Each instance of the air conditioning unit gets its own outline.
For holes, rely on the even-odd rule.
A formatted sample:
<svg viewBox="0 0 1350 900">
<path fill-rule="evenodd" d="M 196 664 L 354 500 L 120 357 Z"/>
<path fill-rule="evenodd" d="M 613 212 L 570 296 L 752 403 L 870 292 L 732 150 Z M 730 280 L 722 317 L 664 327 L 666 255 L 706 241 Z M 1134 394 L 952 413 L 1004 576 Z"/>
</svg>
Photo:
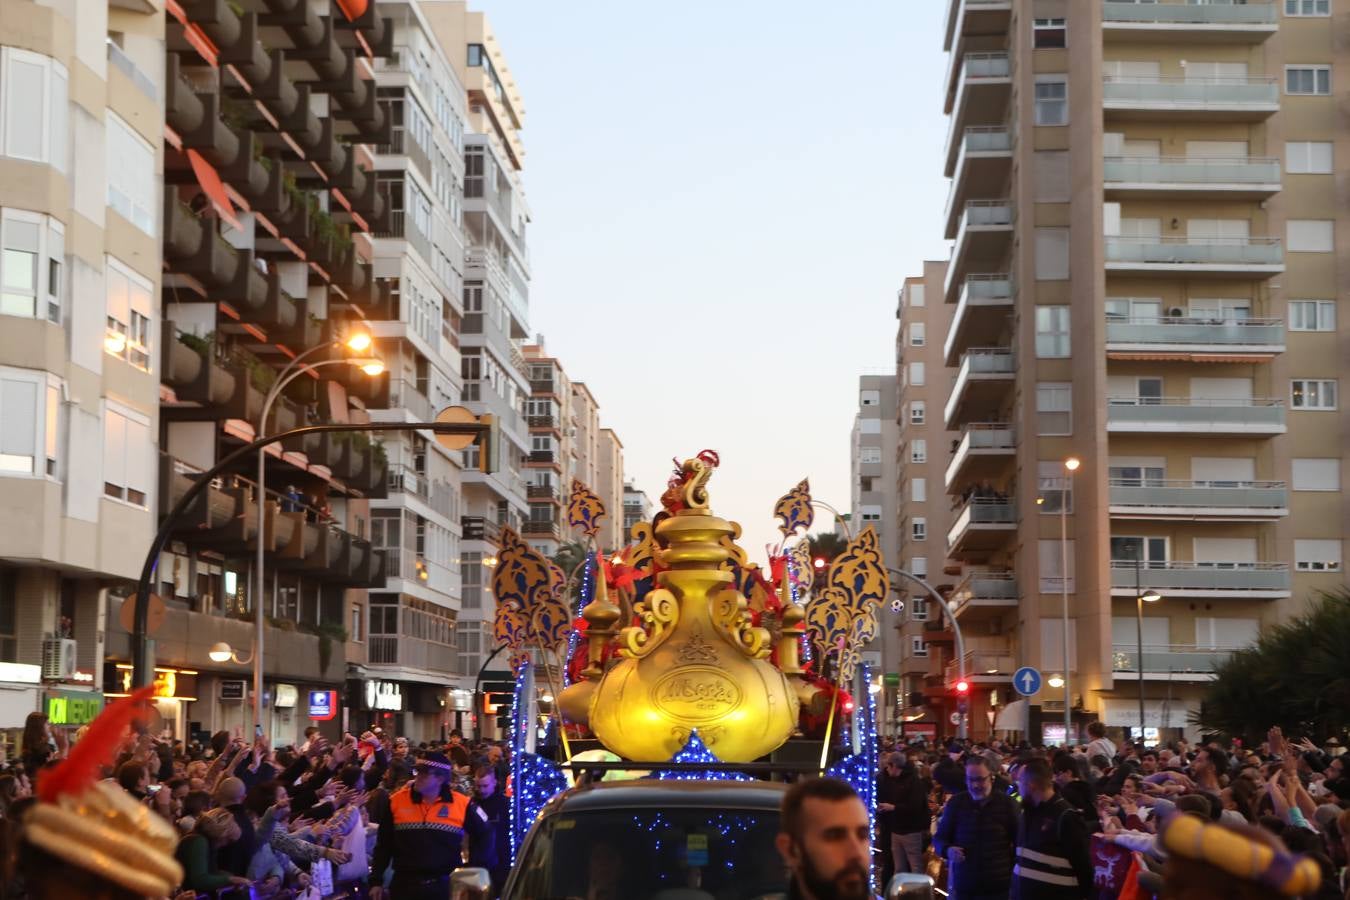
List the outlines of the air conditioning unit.
<svg viewBox="0 0 1350 900">
<path fill-rule="evenodd" d="M 1184 309 L 1179 307 L 1174 307 L 1169 309 L 1168 313 L 1169 317 L 1178 318 L 1184 317 L 1186 314 Z"/>
<path fill-rule="evenodd" d="M 42 646 L 42 676 L 43 680 L 62 681 L 74 680 L 76 671 L 76 653 L 77 643 L 74 639 L 58 638 L 44 638 Z"/>
</svg>

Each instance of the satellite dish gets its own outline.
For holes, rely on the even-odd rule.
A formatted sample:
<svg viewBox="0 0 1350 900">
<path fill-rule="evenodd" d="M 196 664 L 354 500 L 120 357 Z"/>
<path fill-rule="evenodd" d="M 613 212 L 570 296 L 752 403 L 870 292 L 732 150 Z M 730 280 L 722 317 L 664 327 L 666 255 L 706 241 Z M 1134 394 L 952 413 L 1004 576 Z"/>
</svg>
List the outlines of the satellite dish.
<svg viewBox="0 0 1350 900">
<path fill-rule="evenodd" d="M 450 406 L 440 411 L 434 420 L 438 423 L 473 424 L 478 423 L 478 417 L 465 407 L 461 406 Z M 475 442 L 476 434 L 436 434 L 435 438 L 440 445 L 448 450 L 457 451 L 463 450 Z"/>
</svg>

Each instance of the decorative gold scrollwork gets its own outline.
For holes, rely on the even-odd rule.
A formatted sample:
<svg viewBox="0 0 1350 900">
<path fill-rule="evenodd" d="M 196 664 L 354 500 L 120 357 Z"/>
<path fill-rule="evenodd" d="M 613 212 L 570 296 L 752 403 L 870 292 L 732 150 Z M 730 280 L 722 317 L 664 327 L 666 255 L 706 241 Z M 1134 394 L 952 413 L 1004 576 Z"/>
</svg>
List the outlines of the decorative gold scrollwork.
<svg viewBox="0 0 1350 900">
<path fill-rule="evenodd" d="M 780 520 L 779 529 L 786 538 L 799 530 L 808 531 L 814 519 L 814 513 L 808 479 L 803 479 L 775 503 L 773 515 Z"/>
<path fill-rule="evenodd" d="M 633 658 L 641 658 L 651 653 L 664 642 L 679 620 L 679 604 L 673 593 L 664 588 L 657 588 L 648 593 L 646 598 L 635 607 L 640 621 L 639 625 L 626 628 L 620 634 L 622 655 Z"/>
<path fill-rule="evenodd" d="M 735 588 L 729 586 L 712 594 L 712 621 L 736 648 L 752 658 L 765 658 L 770 654 L 769 633 L 765 628 L 754 626 L 747 610 L 747 599 Z"/>
<path fill-rule="evenodd" d="M 568 508 L 568 526 L 581 529 L 587 536 L 594 538 L 600 529 L 599 520 L 608 514 L 600 497 L 579 480 L 573 479 L 571 483 L 571 490 Z"/>
</svg>

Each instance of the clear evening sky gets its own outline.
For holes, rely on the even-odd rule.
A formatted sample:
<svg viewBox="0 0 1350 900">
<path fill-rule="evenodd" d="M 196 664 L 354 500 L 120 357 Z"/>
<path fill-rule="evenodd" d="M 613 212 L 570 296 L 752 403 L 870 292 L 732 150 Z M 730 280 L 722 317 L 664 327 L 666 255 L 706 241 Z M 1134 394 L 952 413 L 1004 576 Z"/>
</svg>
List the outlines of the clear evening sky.
<svg viewBox="0 0 1350 900">
<path fill-rule="evenodd" d="M 948 189 L 940 167 L 946 124 L 941 111 L 943 1 L 843 0 L 831 3 L 724 0 L 656 4 L 613 0 L 474 0 L 470 7 L 486 11 L 525 101 L 525 185 L 534 220 L 529 237 L 532 269 L 531 323 L 573 379 L 586 381 L 601 405 L 602 424 L 615 429 L 624 444 L 625 472 L 656 501 L 672 468 L 671 460 L 713 447 L 723 462 L 711 485 L 715 513 L 741 522 L 752 559 L 778 536 L 771 515 L 773 501 L 806 475 L 815 497 L 849 510 L 849 439 L 860 373 L 894 369 L 895 292 L 926 258 L 946 257 L 939 220 Z"/>
</svg>

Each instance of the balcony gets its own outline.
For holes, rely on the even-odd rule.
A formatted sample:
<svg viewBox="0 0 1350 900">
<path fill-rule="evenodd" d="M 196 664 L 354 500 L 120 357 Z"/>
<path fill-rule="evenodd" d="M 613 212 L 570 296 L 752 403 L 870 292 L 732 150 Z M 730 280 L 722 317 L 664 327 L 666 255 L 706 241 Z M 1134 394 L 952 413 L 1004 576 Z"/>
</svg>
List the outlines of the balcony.
<svg viewBox="0 0 1350 900">
<path fill-rule="evenodd" d="M 966 124 L 990 124 L 1004 120 L 1011 91 L 1011 67 L 1008 52 L 997 52 L 965 53 L 953 67 L 948 83 L 944 112 L 951 115 L 953 127 L 962 127 Z"/>
<path fill-rule="evenodd" d="M 411 421 L 423 422 L 433 421 L 435 414 L 432 403 L 427 395 L 427 384 L 400 378 L 390 378 L 388 384 L 388 397 L 383 406 L 388 410 L 403 411 L 411 417 Z"/>
<path fill-rule="evenodd" d="M 1123 41 L 1170 42 L 1202 43 L 1207 42 L 1242 43 L 1259 43 L 1275 33 L 1278 27 L 1278 12 L 1274 3 L 1251 0 L 1241 3 L 1211 3 L 1181 2 L 1138 3 L 1121 0 L 1106 0 L 1102 4 L 1102 25 L 1104 39 Z"/>
<path fill-rule="evenodd" d="M 1010 348 L 972 348 L 964 354 L 944 410 L 944 419 L 947 430 L 955 430 L 962 421 L 980 418 L 989 419 L 999 411 L 1003 399 L 1015 378 L 1014 356 Z"/>
<path fill-rule="evenodd" d="M 389 665 L 435 672 L 439 675 L 455 671 L 456 651 L 454 646 L 400 635 L 373 635 L 368 636 L 368 654 L 366 662 L 374 666 Z"/>
<path fill-rule="evenodd" d="M 1135 237 L 1107 236 L 1105 240 L 1105 268 L 1108 274 L 1143 276 L 1154 275 L 1196 277 L 1256 278 L 1262 279 L 1284 271 L 1282 241 L 1275 237 L 1200 237 L 1178 236 Z"/>
<path fill-rule="evenodd" d="M 551 466 L 557 468 L 561 466 L 556 452 L 552 450 L 531 450 L 525 460 L 526 466 Z"/>
<path fill-rule="evenodd" d="M 1008 498 L 990 497 L 976 497 L 967 502 L 959 511 L 947 535 L 948 556 L 967 561 L 974 561 L 985 558 L 991 553 L 1004 545 L 1017 529 L 1017 515 L 1014 501 Z"/>
<path fill-rule="evenodd" d="M 1013 141 L 1009 129 L 1004 125 L 966 127 L 957 143 L 955 160 L 948 158 L 947 175 L 952 178 L 944 219 L 946 223 L 946 237 L 950 238 L 957 227 L 957 217 L 967 200 L 972 197 L 996 195 L 1005 189 L 1011 166 Z"/>
<path fill-rule="evenodd" d="M 1008 611 L 1018 609 L 1019 593 L 1015 576 L 1010 573 L 972 572 L 954 590 L 949 601 L 956 616 L 963 624 L 990 621 Z"/>
<path fill-rule="evenodd" d="M 1155 119 L 1244 122 L 1262 121 L 1279 110 L 1279 85 L 1275 78 L 1269 76 L 1192 78 L 1169 76 L 1106 76 L 1103 87 L 1103 109 L 1106 120 Z"/>
<path fill-rule="evenodd" d="M 1278 599 L 1291 596 L 1289 566 L 1281 563 L 1177 562 L 1148 562 L 1142 570 L 1141 581 L 1143 586 L 1159 592 L 1166 598 L 1241 597 L 1255 599 Z M 1111 561 L 1111 596 L 1134 598 L 1135 594 L 1136 574 L 1134 561 Z"/>
<path fill-rule="evenodd" d="M 1272 435 L 1285 433 L 1285 407 L 1282 401 L 1270 399 L 1112 397 L 1107 400 L 1107 431 L 1119 433 L 1160 433 L 1210 435 Z"/>
<path fill-rule="evenodd" d="M 970 423 L 965 427 L 945 473 L 944 482 L 947 491 L 952 492 L 960 485 L 989 479 L 996 475 L 1015 456 L 1016 448 L 1015 432 L 1012 423 Z"/>
<path fill-rule="evenodd" d="M 558 522 L 549 520 L 526 519 L 522 526 L 522 535 L 527 538 L 556 540 L 560 539 L 560 527 Z"/>
<path fill-rule="evenodd" d="M 1288 490 L 1285 482 L 1271 481 L 1233 482 L 1165 480 L 1113 479 L 1109 486 L 1111 517 L 1122 519 L 1174 519 L 1216 521 L 1267 521 L 1288 515 Z"/>
<path fill-rule="evenodd" d="M 174 530 L 178 539 L 199 546 L 206 546 L 215 550 L 239 553 L 256 544 L 257 526 L 257 507 L 253 500 L 252 485 L 232 476 L 217 476 L 188 507 L 175 523 Z M 203 474 L 203 470 L 161 452 L 159 475 L 159 494 L 161 511 L 166 512 L 186 494 Z"/>
<path fill-rule="evenodd" d="M 1198 681 L 1211 681 L 1218 666 L 1232 656 L 1236 649 L 1204 648 L 1193 645 L 1143 645 L 1141 658 L 1138 644 L 1112 645 L 1112 670 L 1114 675 L 1138 677 L 1142 660 L 1143 677 L 1147 680 Z"/>
<path fill-rule="evenodd" d="M 528 484 L 526 488 L 526 496 L 528 500 L 546 500 L 555 503 L 561 503 L 557 487 L 551 484 Z"/>
<path fill-rule="evenodd" d="M 1012 4 L 1011 0 L 949 0 L 944 26 L 944 50 L 952 51 L 955 46 L 958 51 L 963 36 L 969 34 L 982 35 L 1003 33 L 1008 30 Z"/>
<path fill-rule="evenodd" d="M 1281 167 L 1278 159 L 1255 157 L 1224 158 L 1170 157 L 1145 158 L 1108 156 L 1104 160 L 1104 190 L 1107 199 L 1160 198 L 1266 199 L 1281 190 Z"/>
<path fill-rule="evenodd" d="M 433 482 L 428 476 L 405 464 L 389 464 L 386 477 L 386 490 L 390 495 L 405 494 L 416 498 L 439 515 L 449 518 L 451 505 L 451 494 L 447 485 L 440 482 Z"/>
<path fill-rule="evenodd" d="M 998 272 L 1004 267 L 1011 247 L 1014 221 L 1014 207 L 1010 200 L 975 200 L 967 202 L 958 221 L 943 293 L 950 303 L 955 286 L 963 283 L 968 272 Z"/>
<path fill-rule="evenodd" d="M 1285 350 L 1284 326 L 1281 319 L 1231 318 L 1213 318 L 1202 316 L 1183 316 L 1123 318 L 1108 316 L 1106 326 L 1106 350 L 1109 359 L 1213 362 L 1252 362 L 1268 360 Z"/>
<path fill-rule="evenodd" d="M 464 541 L 483 541 L 495 543 L 499 540 L 501 527 L 497 522 L 483 517 L 466 516 L 460 518 Z"/>
<path fill-rule="evenodd" d="M 553 415 L 526 415 L 527 426 L 531 431 L 542 430 L 559 431 L 559 421 L 557 416 Z"/>
<path fill-rule="evenodd" d="M 1011 315 L 1015 297 L 1015 290 L 1011 276 L 1007 274 L 979 274 L 968 276 L 962 283 L 956 302 L 956 306 L 944 345 L 945 365 L 956 366 L 962 353 L 970 346 L 990 346 L 995 344 L 1009 332 L 1008 319 Z M 999 310 L 990 313 L 984 310 Z"/>
<path fill-rule="evenodd" d="M 552 378 L 530 378 L 530 388 L 532 394 L 556 394 L 555 383 Z"/>
<path fill-rule="evenodd" d="M 1013 654 L 1005 651 L 992 651 L 973 650 L 965 652 L 963 668 L 954 660 L 946 664 L 943 674 L 946 683 L 951 684 L 964 674 L 967 680 L 973 683 L 996 684 L 1007 683 L 1018 667 Z"/>
</svg>

